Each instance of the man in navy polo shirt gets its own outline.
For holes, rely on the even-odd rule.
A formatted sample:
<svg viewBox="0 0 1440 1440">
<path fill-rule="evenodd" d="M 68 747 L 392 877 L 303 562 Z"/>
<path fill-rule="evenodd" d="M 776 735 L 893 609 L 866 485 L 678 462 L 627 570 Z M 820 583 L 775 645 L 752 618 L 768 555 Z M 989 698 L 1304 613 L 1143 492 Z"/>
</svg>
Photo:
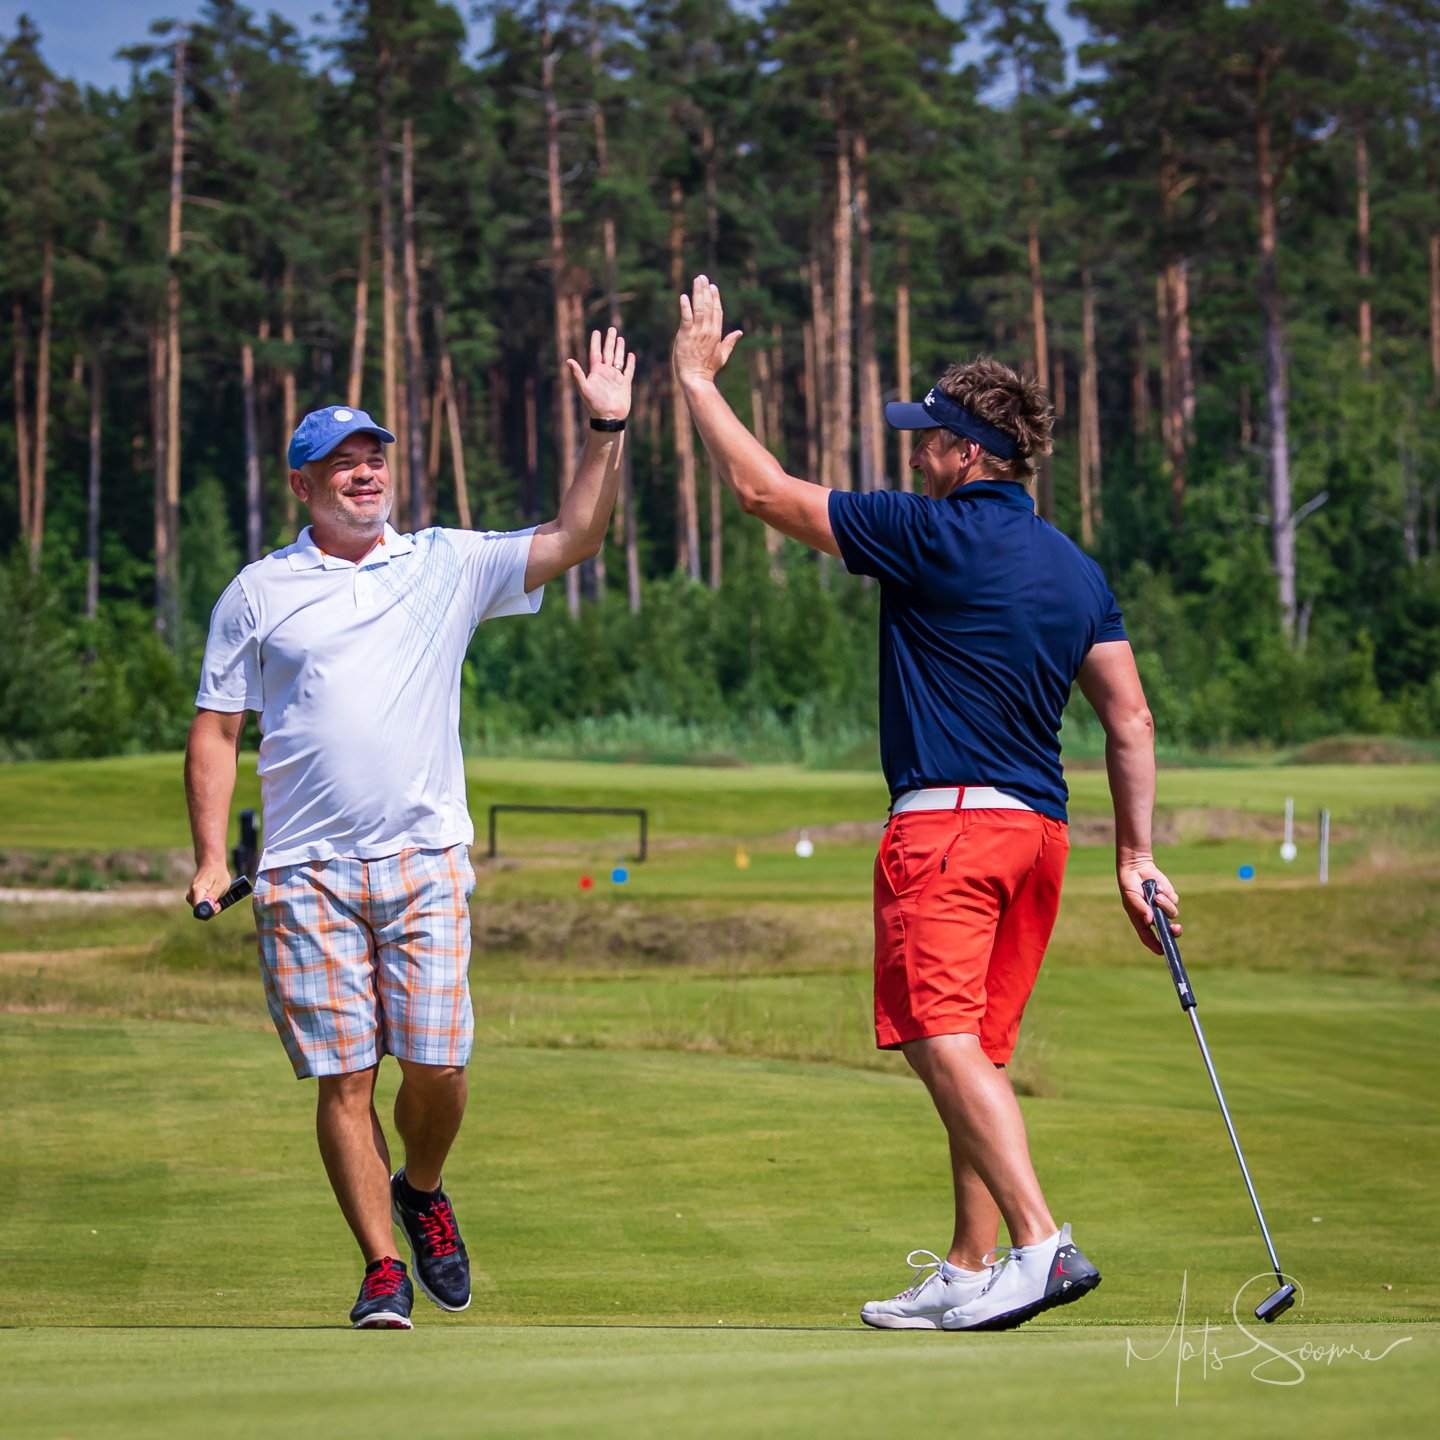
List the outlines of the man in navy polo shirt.
<svg viewBox="0 0 1440 1440">
<path fill-rule="evenodd" d="M 719 290 L 702 275 L 682 301 L 672 364 L 711 459 L 748 514 L 876 579 L 881 586 L 880 719 L 882 763 L 892 796 L 891 815 L 874 869 L 876 1043 L 900 1050 L 927 1087 L 948 1133 L 956 1224 L 947 1256 L 911 1251 L 916 1282 L 892 1300 L 866 1303 L 861 1319 L 881 1329 L 1003 1330 L 1094 1290 L 1101 1276 L 1051 1216 L 1029 1157 L 1024 1123 L 1005 1071 L 1056 917 L 1068 844 L 1059 730 L 1064 707 L 1077 680 L 1105 728 L 1122 901 L 1141 941 L 1158 952 L 1141 883 L 1156 879 L 1163 909 L 1175 915 L 1179 899 L 1150 854 L 1154 785 L 1153 726 L 1117 606 L 1099 567 L 1062 534 L 1036 516 L 1024 483 L 1050 449 L 1051 420 L 1044 390 L 991 358 L 950 367 L 921 403 L 886 406 L 891 426 L 919 432 L 910 464 L 924 479 L 924 494 L 835 492 L 788 475 L 728 407 L 714 381 L 741 335 L 724 332 Z M 1000 1259 L 996 1247 L 1001 1217 L 1011 1242 Z"/>
</svg>

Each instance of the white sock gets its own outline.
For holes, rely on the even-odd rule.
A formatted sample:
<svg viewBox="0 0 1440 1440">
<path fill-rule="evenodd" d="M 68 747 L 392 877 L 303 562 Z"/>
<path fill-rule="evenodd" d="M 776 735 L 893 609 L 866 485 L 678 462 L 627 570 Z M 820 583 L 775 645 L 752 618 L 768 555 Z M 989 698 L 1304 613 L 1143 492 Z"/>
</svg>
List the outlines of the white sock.
<svg viewBox="0 0 1440 1440">
<path fill-rule="evenodd" d="M 1058 1230 L 1051 1235 L 1022 1248 L 1028 1253 L 1039 1251 L 1057 1246 L 1061 1234 Z"/>
<path fill-rule="evenodd" d="M 947 1283 L 960 1278 L 972 1278 L 989 1273 L 985 1270 L 973 1271 L 954 1265 L 949 1260 L 942 1262 L 940 1274 Z"/>
</svg>

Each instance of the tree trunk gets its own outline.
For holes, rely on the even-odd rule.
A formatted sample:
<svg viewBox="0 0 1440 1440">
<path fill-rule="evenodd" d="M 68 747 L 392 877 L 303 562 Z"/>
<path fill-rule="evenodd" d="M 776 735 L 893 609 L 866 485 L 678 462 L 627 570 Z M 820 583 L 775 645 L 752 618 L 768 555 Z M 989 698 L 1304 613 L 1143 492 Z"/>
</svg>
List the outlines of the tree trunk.
<svg viewBox="0 0 1440 1440">
<path fill-rule="evenodd" d="M 101 491 L 102 385 L 101 348 L 98 339 L 91 343 L 88 443 L 87 503 L 87 557 L 86 618 L 93 623 L 98 615 L 98 598 L 100 563 L 100 525 Z"/>
<path fill-rule="evenodd" d="M 1440 232 L 1430 234 L 1429 241 L 1430 335 L 1430 353 L 1432 369 L 1432 396 L 1440 401 Z"/>
<path fill-rule="evenodd" d="M 558 496 L 562 502 L 574 478 L 578 448 L 568 387 L 567 359 L 570 346 L 570 318 L 567 263 L 563 227 L 563 202 L 560 162 L 560 116 L 554 89 L 554 75 L 557 59 L 549 5 L 541 5 L 539 15 L 542 34 L 542 93 L 546 140 L 549 230 L 549 256 L 554 296 L 554 327 L 556 378 L 555 405 L 559 450 Z M 565 575 L 567 606 L 572 617 L 578 616 L 580 603 L 579 574 L 573 567 Z"/>
<path fill-rule="evenodd" d="M 622 538 L 626 564 L 627 594 L 630 613 L 640 613 L 641 592 L 637 526 L 635 508 L 632 445 L 622 446 L 622 471 L 615 524 Z M 605 111 L 600 101 L 601 48 L 598 22 L 592 10 L 591 51 L 592 84 L 594 91 L 594 128 L 598 176 L 603 186 L 609 181 L 608 142 Z M 618 287 L 618 252 L 616 226 L 611 203 L 606 199 L 602 221 L 602 236 L 606 266 L 609 322 L 619 333 L 623 333 Z"/>
<path fill-rule="evenodd" d="M 818 471 L 812 469 L 811 474 L 820 484 L 833 488 L 835 481 L 834 449 L 832 443 L 834 424 L 830 316 L 824 286 L 820 244 L 814 244 L 809 269 L 812 311 L 813 382 Z"/>
<path fill-rule="evenodd" d="M 1100 488 L 1100 457 L 1098 411 L 1098 364 L 1096 350 L 1093 287 L 1090 266 L 1082 268 L 1082 336 L 1083 358 L 1079 397 L 1079 491 L 1081 542 L 1087 548 L 1093 547 L 1097 514 L 1097 499 Z"/>
<path fill-rule="evenodd" d="M 700 580 L 700 541 L 698 527 L 695 454 L 692 424 L 680 385 L 672 374 L 672 397 L 676 467 L 677 568 L 684 570 L 694 580 Z M 677 178 L 670 181 L 671 218 L 670 229 L 671 278 L 672 293 L 679 294 L 684 287 L 683 247 L 685 241 L 682 186 Z"/>
<path fill-rule="evenodd" d="M 425 467 L 422 358 L 419 319 L 419 286 L 415 236 L 413 166 L 414 141 L 412 120 L 407 117 L 402 124 L 402 234 L 405 295 L 405 326 L 406 412 L 409 466 L 411 481 L 411 520 L 415 531 L 430 527 L 434 517 L 434 498 Z"/>
<path fill-rule="evenodd" d="M 41 318 L 36 365 L 36 392 L 33 464 L 31 474 L 31 496 L 29 540 L 32 562 L 37 565 L 43 544 L 45 517 L 50 361 L 54 282 L 54 240 L 47 235 L 43 251 L 41 297 Z"/>
<path fill-rule="evenodd" d="M 868 182 L 868 151 L 866 137 L 857 131 L 854 142 L 858 274 L 859 395 L 860 485 L 863 492 L 885 487 L 884 435 L 874 303 L 872 237 Z"/>
<path fill-rule="evenodd" d="M 908 246 L 902 238 L 900 269 L 901 278 L 896 285 L 897 400 L 909 403 L 912 399 L 911 376 L 910 291 L 908 281 Z M 897 431 L 895 438 L 897 473 L 897 488 L 914 490 L 914 477 L 908 464 L 912 438 L 905 431 Z"/>
<path fill-rule="evenodd" d="M 252 564 L 261 558 L 262 542 L 262 487 L 255 396 L 254 348 L 248 339 L 241 345 L 241 368 L 245 458 L 245 474 L 247 559 Z"/>
<path fill-rule="evenodd" d="M 1178 393 L 1179 415 L 1179 432 L 1186 449 L 1194 443 L 1194 422 L 1196 403 L 1193 352 L 1188 297 L 1188 260 L 1182 258 L 1177 261 L 1174 268 L 1173 291 L 1174 302 L 1175 378 Z"/>
<path fill-rule="evenodd" d="M 1174 432 L 1174 420 L 1177 408 L 1174 400 L 1173 359 L 1174 351 L 1170 294 L 1166 271 L 1162 268 L 1156 279 L 1156 303 L 1159 334 L 1160 384 L 1160 421 L 1162 448 L 1167 464 L 1171 463 L 1175 447 Z"/>
<path fill-rule="evenodd" d="M 281 320 L 281 340 L 285 347 L 285 356 L 281 370 L 282 443 L 286 448 L 298 422 L 297 388 L 293 350 L 295 336 L 293 312 L 294 289 L 292 264 L 287 258 L 282 273 Z M 298 501 L 288 484 L 284 492 L 286 534 L 293 535 L 297 529 Z"/>
<path fill-rule="evenodd" d="M 378 134 L 379 164 L 379 217 L 381 249 L 382 310 L 382 384 L 384 415 L 381 422 L 397 434 L 397 442 L 403 441 L 403 414 L 400 403 L 397 358 L 397 320 L 396 245 L 394 218 L 392 165 L 392 148 L 389 127 L 388 86 L 390 60 L 388 50 L 382 46 L 379 59 Z M 394 512 L 403 517 L 408 507 L 409 493 L 406 448 L 404 443 L 397 443 L 391 448 Z"/>
<path fill-rule="evenodd" d="M 1063 423 L 1067 415 L 1067 404 L 1068 398 L 1064 351 L 1062 347 L 1064 338 L 1062 334 L 1057 337 L 1057 343 L 1052 362 L 1051 398 L 1053 415 L 1057 426 Z"/>
<path fill-rule="evenodd" d="M 818 375 L 816 353 L 815 324 L 813 320 L 804 321 L 802 328 L 804 401 L 806 444 L 806 477 L 818 482 L 821 472 L 820 418 L 817 397 Z"/>
<path fill-rule="evenodd" d="M 831 445 L 831 484 L 845 490 L 853 489 L 852 445 L 854 374 L 852 302 L 853 293 L 852 231 L 853 227 L 852 175 L 849 131 L 842 127 L 837 131 L 838 151 L 836 173 L 837 184 L 834 220 L 834 306 L 832 406 Z"/>
<path fill-rule="evenodd" d="M 152 324 L 147 331 L 150 388 L 153 473 L 153 524 L 156 595 L 156 628 L 161 637 L 165 634 L 168 609 L 169 546 L 170 540 L 166 504 L 166 351 L 164 335 L 158 324 Z"/>
<path fill-rule="evenodd" d="M 370 248 L 369 216 L 362 232 L 357 272 L 356 292 L 354 306 L 354 324 L 347 389 L 347 405 L 354 410 L 362 407 L 365 352 L 368 327 Z"/>
<path fill-rule="evenodd" d="M 435 503 L 438 503 L 438 479 L 440 467 L 441 435 L 444 422 L 444 398 L 443 383 L 437 368 L 437 374 L 431 393 L 428 422 L 428 452 L 426 464 L 427 485 Z"/>
<path fill-rule="evenodd" d="M 1357 269 L 1360 291 L 1358 323 L 1361 368 L 1368 379 L 1370 373 L 1372 342 L 1372 314 L 1369 288 L 1371 271 L 1370 258 L 1369 171 L 1367 139 L 1363 131 L 1356 132 L 1357 209 L 1357 240 L 1358 246 Z"/>
<path fill-rule="evenodd" d="M 168 238 L 167 242 L 166 419 L 164 508 L 166 546 L 163 558 L 157 554 L 157 576 L 164 596 L 156 622 L 173 647 L 179 643 L 179 497 L 181 370 L 179 256 L 181 248 L 181 230 L 185 133 L 184 124 L 184 82 L 186 47 L 185 29 L 181 27 L 177 37 L 172 100 L 172 141 Z"/>
<path fill-rule="evenodd" d="M 701 153 L 704 178 L 707 265 L 712 276 L 717 273 L 719 265 L 719 227 L 717 170 L 715 136 L 713 124 L 707 118 L 702 125 L 701 142 Z"/>
<path fill-rule="evenodd" d="M 1025 184 L 1028 204 L 1027 239 L 1031 293 L 1032 350 L 1035 376 L 1039 384 L 1045 385 L 1049 374 L 1049 360 L 1045 320 L 1039 227 L 1034 211 L 1034 176 L 1027 173 Z M 1036 489 L 1037 514 L 1048 521 L 1053 520 L 1053 483 L 1049 463 L 1037 458 Z"/>
<path fill-rule="evenodd" d="M 525 429 L 525 516 L 533 523 L 540 515 L 538 431 L 538 409 L 536 379 L 533 373 L 526 373 L 523 388 L 523 397 Z"/>
<path fill-rule="evenodd" d="M 1143 313 L 1136 316 L 1133 364 L 1131 382 L 1132 427 L 1135 462 L 1137 466 L 1143 463 L 1150 422 L 1150 386 L 1148 356 L 1148 336 Z"/>
<path fill-rule="evenodd" d="M 1289 467 L 1286 363 L 1282 307 L 1276 267 L 1277 221 L 1270 121 L 1265 107 L 1268 71 L 1263 64 L 1257 76 L 1256 149 L 1260 207 L 1260 244 L 1259 287 L 1264 325 L 1267 413 L 1270 447 L 1272 530 L 1273 556 L 1283 628 L 1288 638 L 1295 639 L 1297 612 L 1295 557 L 1295 535 Z"/>
<path fill-rule="evenodd" d="M 12 316 L 15 432 L 19 495 L 19 530 L 21 535 L 28 538 L 31 532 L 32 491 L 30 466 L 32 457 L 26 391 L 24 318 L 20 299 L 15 297 L 12 307 Z"/>
<path fill-rule="evenodd" d="M 462 431 L 451 358 L 446 337 L 443 308 L 438 303 L 432 309 L 439 364 L 438 398 L 443 404 L 453 467 L 456 507 L 460 528 L 473 529 L 466 477 Z M 438 414 L 432 428 L 435 436 L 439 435 L 439 419 Z"/>
<path fill-rule="evenodd" d="M 1181 523 L 1186 485 L 1187 441 L 1190 428 L 1188 417 L 1193 415 L 1193 380 L 1187 380 L 1189 367 L 1188 294 L 1183 264 L 1172 260 L 1165 267 L 1158 282 L 1157 305 L 1161 314 L 1162 348 L 1162 435 L 1170 477 L 1172 521 L 1177 525 Z"/>
</svg>

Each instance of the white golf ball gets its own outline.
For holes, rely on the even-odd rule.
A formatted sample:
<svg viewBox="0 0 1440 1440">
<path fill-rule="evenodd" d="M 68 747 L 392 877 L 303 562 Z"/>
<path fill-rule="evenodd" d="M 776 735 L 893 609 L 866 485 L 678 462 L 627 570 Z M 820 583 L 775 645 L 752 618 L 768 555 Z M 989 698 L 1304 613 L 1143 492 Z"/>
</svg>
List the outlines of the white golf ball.
<svg viewBox="0 0 1440 1440">
<path fill-rule="evenodd" d="M 1297 846 L 1291 841 L 1287 841 L 1282 844 L 1280 852 L 1282 860 L 1287 863 L 1293 862 L 1297 856 Z"/>
<path fill-rule="evenodd" d="M 814 844 L 807 836 L 796 842 L 795 849 L 796 855 L 800 858 L 807 859 L 812 857 L 814 853 Z"/>
</svg>

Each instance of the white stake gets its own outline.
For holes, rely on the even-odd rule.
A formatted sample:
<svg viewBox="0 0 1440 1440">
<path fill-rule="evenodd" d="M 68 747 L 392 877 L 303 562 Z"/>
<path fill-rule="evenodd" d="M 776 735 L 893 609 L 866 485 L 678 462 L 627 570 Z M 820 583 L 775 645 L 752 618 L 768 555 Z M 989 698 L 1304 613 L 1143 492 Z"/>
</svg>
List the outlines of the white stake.
<svg viewBox="0 0 1440 1440">
<path fill-rule="evenodd" d="M 1285 820 L 1284 841 L 1281 848 L 1281 856 L 1283 861 L 1288 864 L 1294 861 L 1298 852 L 1294 840 L 1293 829 L 1294 801 L 1293 797 L 1287 797 L 1285 804 Z"/>
<path fill-rule="evenodd" d="M 1323 885 L 1328 884 L 1330 826 L 1330 812 L 1323 809 L 1320 813 L 1319 830 L 1319 883 Z"/>
</svg>

